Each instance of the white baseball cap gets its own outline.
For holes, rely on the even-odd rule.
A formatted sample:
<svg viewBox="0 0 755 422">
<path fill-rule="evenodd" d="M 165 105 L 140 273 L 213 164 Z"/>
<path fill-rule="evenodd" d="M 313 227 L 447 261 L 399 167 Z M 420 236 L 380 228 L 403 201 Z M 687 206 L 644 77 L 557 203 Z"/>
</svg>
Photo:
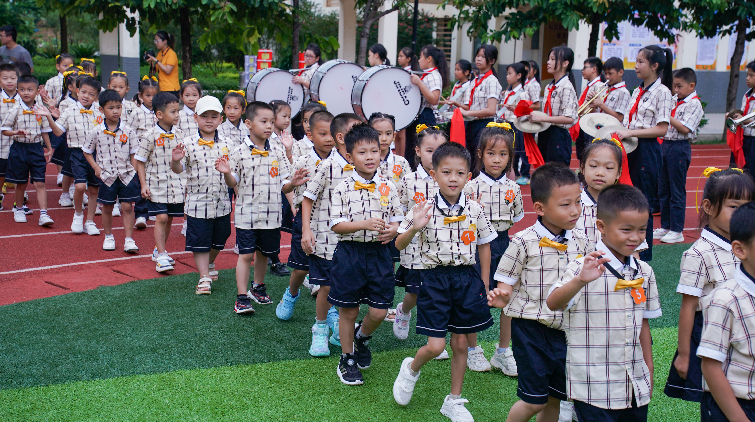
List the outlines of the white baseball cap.
<svg viewBox="0 0 755 422">
<path fill-rule="evenodd" d="M 222 106 L 220 102 L 216 97 L 208 95 L 200 98 L 196 104 L 195 109 L 195 114 L 201 115 L 207 111 L 215 111 L 222 114 Z"/>
</svg>

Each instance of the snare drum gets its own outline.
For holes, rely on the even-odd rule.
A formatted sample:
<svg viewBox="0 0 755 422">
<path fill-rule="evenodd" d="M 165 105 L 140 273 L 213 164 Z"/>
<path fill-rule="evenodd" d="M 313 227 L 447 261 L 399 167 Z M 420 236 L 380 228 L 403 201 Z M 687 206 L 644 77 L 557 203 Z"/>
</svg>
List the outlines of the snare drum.
<svg viewBox="0 0 755 422">
<path fill-rule="evenodd" d="M 331 114 L 336 115 L 343 113 L 353 113 L 353 108 L 351 102 L 351 94 L 355 83 L 359 75 L 363 73 L 362 67 L 354 63 L 342 60 L 335 59 L 329 61 L 318 67 L 311 79 L 310 88 L 310 94 L 312 101 L 324 101 L 328 110 Z"/>
<path fill-rule="evenodd" d="M 406 128 L 416 119 L 420 112 L 422 103 L 422 98 L 419 88 L 411 83 L 410 73 L 400 68 L 385 65 L 381 65 L 370 68 L 359 76 L 352 92 L 351 101 L 355 113 L 367 118 L 373 113 L 378 112 L 392 115 L 396 118 L 395 125 L 397 131 Z"/>
<path fill-rule="evenodd" d="M 303 106 L 305 99 L 303 86 L 292 82 L 294 75 L 286 71 L 275 68 L 267 68 L 256 73 L 250 80 L 246 88 L 247 98 L 251 101 L 258 101 L 268 103 L 274 100 L 282 100 L 287 102 L 291 108 L 291 116 L 292 118 L 298 114 Z"/>
</svg>

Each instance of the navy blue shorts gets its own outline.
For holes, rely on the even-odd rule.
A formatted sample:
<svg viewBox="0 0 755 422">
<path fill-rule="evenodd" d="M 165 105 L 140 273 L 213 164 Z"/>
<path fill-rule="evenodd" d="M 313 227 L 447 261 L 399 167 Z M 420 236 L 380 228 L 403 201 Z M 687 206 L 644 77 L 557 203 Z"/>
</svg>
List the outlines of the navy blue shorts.
<svg viewBox="0 0 755 422">
<path fill-rule="evenodd" d="M 403 287 L 406 293 L 418 294 L 421 286 L 421 277 L 419 269 L 409 269 L 402 266 L 399 266 L 394 278 L 396 287 Z"/>
<path fill-rule="evenodd" d="M 396 248 L 395 243 L 395 237 L 388 245 L 390 249 L 393 262 L 396 263 L 400 262 L 400 251 Z"/>
<path fill-rule="evenodd" d="M 8 159 L 1 159 L 0 157 L 0 177 L 5 177 L 7 172 L 8 164 Z"/>
<path fill-rule="evenodd" d="M 553 125 L 538 134 L 538 146 L 543 158 L 546 163 L 553 162 L 561 162 L 569 166 L 571 161 L 572 147 L 572 139 L 570 133 L 565 129 L 559 126 Z"/>
<path fill-rule="evenodd" d="M 68 151 L 66 134 L 64 133 L 62 137 L 59 138 L 58 144 L 53 146 L 54 150 L 51 160 L 52 163 L 63 166 L 66 160 L 67 153 Z M 52 135 L 51 137 L 51 144 L 52 142 Z"/>
<path fill-rule="evenodd" d="M 309 279 L 311 284 L 322 286 L 330 286 L 332 279 L 331 271 L 332 265 L 332 261 L 313 254 L 309 256 Z"/>
<path fill-rule="evenodd" d="M 566 373 L 565 366 L 567 347 L 564 331 L 548 327 L 535 320 L 512 318 L 511 326 L 513 353 L 518 367 L 528 369 L 519 373 L 517 395 L 520 399 L 529 404 L 540 405 L 547 404 L 549 396 L 562 400 L 567 400 L 566 391 Z"/>
<path fill-rule="evenodd" d="M 70 155 L 71 149 L 66 146 L 66 148 L 64 152 L 64 157 L 61 172 L 62 173 L 66 176 L 73 178 L 73 174 L 71 164 Z"/>
<path fill-rule="evenodd" d="M 95 174 L 94 170 L 86 159 L 81 148 L 69 148 L 69 158 L 73 175 L 74 181 L 75 184 L 87 183 L 89 187 L 98 187 L 101 183 L 100 179 Z M 96 158 L 96 154 L 92 156 Z"/>
<path fill-rule="evenodd" d="M 277 255 L 280 250 L 280 229 L 276 228 L 272 229 L 242 229 L 236 228 L 236 241 L 238 245 L 240 255 L 253 253 L 258 249 L 265 257 L 272 257 Z"/>
<path fill-rule="evenodd" d="M 667 382 L 664 389 L 664 393 L 668 396 L 694 402 L 701 402 L 703 393 L 702 382 L 701 359 L 695 352 L 698 348 L 700 343 L 703 324 L 703 316 L 701 310 L 695 313 L 693 328 L 690 343 L 690 352 L 687 378 L 685 379 L 680 376 L 674 366 L 673 363 L 678 355 L 678 350 L 675 355 L 670 368 Z"/>
<path fill-rule="evenodd" d="M 597 407 L 581 401 L 574 401 L 574 409 L 580 422 L 646 422 L 648 419 L 648 405 L 638 407 L 635 399 L 633 397 L 632 402 L 632 407 L 625 409 L 605 409 Z"/>
<path fill-rule="evenodd" d="M 701 422 L 728 422 L 728 419 L 718 405 L 710 392 L 704 392 L 702 397 L 701 408 Z M 750 421 L 755 422 L 755 400 L 748 400 L 737 398 L 738 403 L 742 408 L 745 414 Z"/>
<path fill-rule="evenodd" d="M 354 308 L 362 304 L 366 304 L 373 308 L 380 309 L 389 309 L 392 305 L 395 293 L 394 278 L 394 266 L 388 245 L 384 245 L 379 242 L 367 242 L 339 241 L 334 253 L 331 270 L 332 280 L 328 301 L 335 306 L 346 308 Z"/>
<path fill-rule="evenodd" d="M 158 203 L 147 200 L 148 214 L 151 216 L 155 216 L 163 214 L 166 214 L 171 217 L 179 217 L 184 216 L 184 203 L 177 203 L 173 204 L 165 203 Z"/>
<path fill-rule="evenodd" d="M 458 334 L 466 334 L 480 332 L 492 326 L 493 322 L 487 302 L 486 289 L 478 274 L 471 265 L 466 266 L 440 266 L 430 269 L 419 270 L 420 274 L 421 285 L 417 299 L 417 319 L 416 330 L 417 334 L 432 337 L 445 337 L 448 331 Z"/>
<path fill-rule="evenodd" d="M 492 241 L 490 243 L 491 257 L 489 279 L 489 289 L 493 289 L 497 287 L 498 282 L 494 280 L 494 276 L 497 270 L 498 265 L 501 259 L 509 245 L 510 241 L 508 234 L 508 231 L 500 231 L 496 233 L 499 235 Z M 474 267 L 478 274 L 481 278 L 481 269 L 478 252 L 476 255 L 476 262 Z"/>
<path fill-rule="evenodd" d="M 294 217 L 291 206 L 285 194 L 281 192 L 282 202 L 282 211 L 281 230 L 288 233 L 293 233 L 293 221 Z"/>
<path fill-rule="evenodd" d="M 199 253 L 208 252 L 212 249 L 220 251 L 224 249 L 226 242 L 230 236 L 231 232 L 231 227 L 230 214 L 212 219 L 204 219 L 187 216 L 186 245 L 184 250 Z"/>
<path fill-rule="evenodd" d="M 115 204 L 116 200 L 121 203 L 128 202 L 137 202 L 141 197 L 141 191 L 138 176 L 134 175 L 131 181 L 126 185 L 122 182 L 120 178 L 116 178 L 112 185 L 108 187 L 105 183 L 101 183 L 98 193 L 97 201 L 102 204 L 111 205 Z"/>
<path fill-rule="evenodd" d="M 31 143 L 13 142 L 10 148 L 8 160 L 8 168 L 6 172 L 6 181 L 11 183 L 20 184 L 27 184 L 30 176 L 33 182 L 45 182 L 46 161 L 44 155 L 44 149 L 41 143 Z"/>
<path fill-rule="evenodd" d="M 309 271 L 309 256 L 303 250 L 301 245 L 302 233 L 302 223 L 301 208 L 294 218 L 291 245 L 291 249 L 287 264 L 290 267 L 297 270 Z"/>
</svg>

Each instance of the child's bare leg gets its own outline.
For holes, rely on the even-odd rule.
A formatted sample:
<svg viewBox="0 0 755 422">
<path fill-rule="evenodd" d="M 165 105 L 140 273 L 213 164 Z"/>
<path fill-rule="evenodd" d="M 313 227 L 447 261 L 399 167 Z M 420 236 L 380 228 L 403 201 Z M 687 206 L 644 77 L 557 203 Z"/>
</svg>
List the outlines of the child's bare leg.
<svg viewBox="0 0 755 422">
<path fill-rule="evenodd" d="M 557 422 L 559 417 L 560 409 L 560 404 L 561 400 L 549 396 L 548 401 L 543 410 L 537 415 L 536 422 Z"/>
<path fill-rule="evenodd" d="M 210 253 L 208 252 L 194 252 L 193 255 L 195 264 L 200 275 L 200 278 L 205 277 L 209 277 L 209 273 Z"/>
<path fill-rule="evenodd" d="M 519 399 L 510 409 L 507 417 L 506 422 L 527 422 L 534 416 L 542 411 L 546 406 L 545 404 L 541 405 L 529 404 Z M 556 418 L 552 421 L 557 421 L 558 417 L 558 412 L 556 412 Z M 559 404 L 556 406 L 560 406 L 560 402 Z M 537 422 L 544 422 L 540 421 Z"/>
<path fill-rule="evenodd" d="M 36 190 L 37 196 L 38 205 L 40 210 L 46 210 L 48 206 L 47 201 L 46 188 L 44 182 L 34 182 L 34 186 Z"/>
<path fill-rule="evenodd" d="M 154 236 L 157 249 L 159 254 L 162 254 L 166 253 L 165 245 L 167 236 L 165 232 L 169 230 L 169 218 L 167 214 L 160 214 L 156 216 L 154 228 Z"/>
<path fill-rule="evenodd" d="M 500 319 L 500 326 L 499 343 L 498 348 L 508 348 L 510 344 L 511 340 L 511 317 L 506 316 L 503 312 L 501 312 Z"/>
<path fill-rule="evenodd" d="M 209 264 L 214 264 L 215 261 L 220 252 L 220 250 L 215 249 L 211 249 L 209 253 Z"/>
<path fill-rule="evenodd" d="M 69 176 L 65 175 L 64 175 L 62 183 L 62 192 L 66 194 L 69 192 L 71 185 L 73 182 L 73 178 Z"/>
<path fill-rule="evenodd" d="M 445 351 L 446 343 L 445 337 L 428 337 L 428 341 L 427 344 L 421 347 L 416 354 L 414 359 L 411 365 L 411 369 L 418 373 L 425 364 L 441 354 L 444 349 Z M 466 358 L 464 363 L 466 367 Z M 466 350 L 464 350 L 465 355 L 466 357 Z"/>
<path fill-rule="evenodd" d="M 75 212 L 77 214 L 83 214 L 83 196 L 86 190 L 86 183 L 76 183 L 75 186 L 74 195 L 73 199 Z"/>
<path fill-rule="evenodd" d="M 257 250 L 255 254 L 254 263 L 254 286 L 264 284 L 264 279 L 267 269 L 267 257 L 263 255 L 261 251 Z"/>
<path fill-rule="evenodd" d="M 468 347 L 469 347 L 473 348 L 477 346 L 477 333 L 472 333 L 467 335 L 467 339 Z"/>
<path fill-rule="evenodd" d="M 366 336 L 370 336 L 380 325 L 384 320 L 387 314 L 387 309 L 380 309 L 369 307 L 368 311 L 363 320 L 360 329 L 362 333 Z"/>
<path fill-rule="evenodd" d="M 456 334 L 452 333 L 451 338 L 451 347 L 453 354 L 451 364 L 451 388 L 450 393 L 453 395 L 461 395 L 464 378 L 467 366 L 467 362 L 468 344 L 467 339 L 468 335 L 462 334 Z"/>
<path fill-rule="evenodd" d="M 173 217 L 168 215 L 167 217 L 167 221 L 165 227 L 163 245 L 167 245 L 167 243 L 170 233 L 172 227 Z"/>
<path fill-rule="evenodd" d="M 251 262 L 254 255 L 251 253 L 246 254 L 240 254 L 237 261 L 236 273 L 237 291 L 238 295 L 246 295 L 248 288 L 248 284 L 250 269 Z"/>
<path fill-rule="evenodd" d="M 298 296 L 300 286 L 302 285 L 308 272 L 309 271 L 303 270 L 294 269 L 291 274 L 290 278 L 289 287 L 289 293 L 294 297 Z"/>
<path fill-rule="evenodd" d="M 341 343 L 342 353 L 346 354 L 354 352 L 353 348 L 354 334 L 354 328 L 353 328 L 359 313 L 359 307 L 353 308 L 339 308 L 340 321 L 339 326 L 339 332 Z M 321 320 L 326 320 L 326 316 Z M 320 295 L 318 293 L 318 300 Z"/>
<path fill-rule="evenodd" d="M 112 235 L 112 231 L 113 217 L 112 213 L 114 208 L 114 204 L 102 204 L 102 222 L 105 234 L 108 236 Z"/>
<path fill-rule="evenodd" d="M 88 186 L 88 204 L 87 217 L 87 221 L 93 221 L 95 214 L 97 206 L 98 187 Z M 82 196 L 82 203 L 83 201 L 83 194 Z"/>
<path fill-rule="evenodd" d="M 135 218 L 133 203 L 129 202 L 120 202 L 121 210 L 121 214 L 123 219 L 125 236 L 127 238 L 132 238 L 134 226 Z M 111 218 L 111 225 L 112 223 L 112 216 Z"/>
<path fill-rule="evenodd" d="M 417 298 L 417 294 L 415 293 L 406 293 L 401 305 L 403 313 L 407 314 L 408 313 L 415 307 L 416 307 Z"/>
<path fill-rule="evenodd" d="M 15 202 L 16 206 L 22 207 L 23 206 L 24 196 L 28 183 L 25 183 L 21 184 L 16 184 L 14 196 L 15 198 Z"/>
<path fill-rule="evenodd" d="M 328 312 L 332 305 L 328 302 L 327 298 L 329 294 L 330 286 L 321 286 L 320 290 L 316 298 L 316 321 L 326 321 Z M 356 316 L 353 321 L 351 326 L 353 327 L 353 323 L 356 319 Z M 353 328 L 351 331 L 353 337 Z"/>
</svg>

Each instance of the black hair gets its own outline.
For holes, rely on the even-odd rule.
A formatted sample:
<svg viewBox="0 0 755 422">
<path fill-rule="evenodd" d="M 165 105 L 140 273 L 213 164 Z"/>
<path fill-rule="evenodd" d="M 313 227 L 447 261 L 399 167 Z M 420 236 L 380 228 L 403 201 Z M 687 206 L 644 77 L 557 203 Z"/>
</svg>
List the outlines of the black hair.
<svg viewBox="0 0 755 422">
<path fill-rule="evenodd" d="M 127 76 L 125 72 L 116 71 L 112 71 L 108 79 L 108 86 L 112 80 L 116 78 L 122 78 L 124 79 L 126 83 L 126 87 L 130 86 L 129 85 L 129 81 Z"/>
<path fill-rule="evenodd" d="M 433 169 L 437 169 L 443 160 L 449 157 L 458 158 L 465 160 L 468 170 L 470 170 L 471 164 L 471 156 L 466 147 L 454 142 L 446 142 L 438 147 L 432 155 L 432 165 Z"/>
<path fill-rule="evenodd" d="M 587 64 L 588 64 L 596 68 L 597 71 L 599 75 L 602 74 L 603 70 L 603 63 L 601 59 L 597 57 L 589 57 L 582 63 Z"/>
<path fill-rule="evenodd" d="M 7 36 L 11 36 L 14 42 L 18 41 L 17 40 L 17 32 L 16 28 L 12 25 L 4 25 L 0 27 L 0 32 L 4 32 Z"/>
<path fill-rule="evenodd" d="M 652 65 L 657 64 L 657 76 L 661 79 L 661 83 L 666 86 L 669 90 L 673 90 L 672 83 L 672 77 L 673 55 L 672 51 L 668 48 L 664 48 L 654 45 L 648 45 L 639 50 L 638 55 L 641 54 L 649 63 L 652 70 Z"/>
<path fill-rule="evenodd" d="M 580 161 L 580 168 L 582 173 L 591 154 L 595 151 L 602 148 L 608 148 L 613 153 L 618 165 L 620 175 L 622 170 L 622 160 L 623 156 L 622 149 L 619 147 L 612 141 L 608 139 L 595 139 L 585 148 Z"/>
<path fill-rule="evenodd" d="M 502 174 L 507 174 L 513 164 L 514 156 L 514 134 L 513 130 L 507 130 L 503 128 L 495 127 L 485 127 L 480 132 L 477 153 L 478 157 L 476 170 L 478 173 L 484 169 L 483 158 L 483 154 L 487 148 L 491 148 L 500 141 L 504 143 L 508 149 L 509 157 Z"/>
<path fill-rule="evenodd" d="M 236 92 L 228 92 L 223 98 L 221 102 L 223 107 L 224 108 L 226 104 L 229 99 L 236 99 L 243 110 L 246 106 L 246 97 Z"/>
<path fill-rule="evenodd" d="M 533 203 L 539 202 L 545 204 L 550 198 L 554 189 L 564 186 L 579 184 L 579 180 L 576 174 L 566 164 L 558 162 L 550 162 L 539 167 L 532 173 L 530 181 L 531 189 L 531 194 Z"/>
<path fill-rule="evenodd" d="M 143 79 L 139 81 L 138 86 L 138 93 L 134 95 L 133 100 L 138 106 L 142 105 L 142 101 L 139 98 L 139 94 L 143 94 L 147 89 L 152 87 L 157 88 L 159 93 L 159 85 L 157 81 L 148 77 L 147 79 Z"/>
<path fill-rule="evenodd" d="M 381 44 L 375 44 L 370 47 L 369 46 L 369 51 L 373 53 L 373 54 L 377 54 L 379 58 L 383 63 L 382 64 L 386 65 L 390 65 L 391 63 L 389 59 L 387 57 L 387 51 L 385 47 Z"/>
<path fill-rule="evenodd" d="M 155 35 L 164 41 L 168 41 L 168 47 L 172 49 L 175 49 L 175 37 L 171 34 L 163 30 L 159 30 L 161 31 L 157 31 Z"/>
<path fill-rule="evenodd" d="M 471 77 L 472 73 L 472 66 L 470 62 L 468 60 L 464 59 L 459 59 L 461 60 L 457 61 L 456 65 L 458 65 L 462 71 L 462 73 L 466 75 L 468 81 Z"/>
<path fill-rule="evenodd" d="M 523 60 L 517 63 L 521 63 L 525 68 L 528 73 L 531 67 L 529 61 L 525 60 Z"/>
<path fill-rule="evenodd" d="M 441 137 L 444 141 L 444 143 L 448 141 L 448 137 L 446 133 L 440 129 L 436 127 L 428 127 L 418 134 L 416 135 L 417 139 L 415 147 L 421 150 L 424 140 L 433 137 Z M 415 154 L 414 163 L 416 169 L 422 164 L 420 154 Z"/>
<path fill-rule="evenodd" d="M 491 67 L 494 76 L 498 77 L 496 70 L 494 69 L 494 65 L 497 61 L 498 57 L 498 49 L 494 45 L 488 44 L 482 44 L 476 49 L 475 54 L 475 58 L 482 49 L 485 58 L 488 63 L 492 62 Z"/>
<path fill-rule="evenodd" d="M 32 75 L 21 75 L 18 79 L 17 84 L 19 85 L 23 83 L 25 84 L 28 83 L 32 83 L 36 85 L 38 88 L 39 84 L 39 81 L 37 77 Z"/>
<path fill-rule="evenodd" d="M 71 85 L 75 85 L 78 76 L 77 72 L 73 71 L 66 71 L 67 75 L 64 74 L 63 88 L 62 91 L 61 98 L 58 105 L 70 94 L 69 87 Z"/>
<path fill-rule="evenodd" d="M 12 63 L 0 63 L 0 72 L 14 72 L 19 78 L 20 74 L 18 68 Z"/>
<path fill-rule="evenodd" d="M 122 101 L 122 99 L 118 93 L 114 90 L 110 89 L 106 89 L 106 90 L 101 92 L 98 97 L 98 101 L 100 106 L 104 108 L 108 102 L 115 102 L 120 104 Z"/>
<path fill-rule="evenodd" d="M 281 100 L 272 100 L 269 104 L 271 107 L 273 111 L 274 116 L 278 114 L 278 113 L 282 108 L 287 107 L 291 109 L 290 105 L 285 101 Z"/>
<path fill-rule="evenodd" d="M 750 202 L 737 208 L 733 213 L 730 222 L 730 241 L 738 241 L 749 247 L 755 235 L 755 202 Z"/>
<path fill-rule="evenodd" d="M 309 119 L 310 129 L 317 123 L 322 121 L 327 122 L 329 126 L 332 121 L 334 117 L 331 113 L 326 110 L 318 110 L 311 114 Z"/>
<path fill-rule="evenodd" d="M 572 70 L 574 59 L 574 53 L 572 49 L 568 47 L 564 46 L 558 46 L 551 49 L 548 56 L 553 53 L 555 58 L 556 66 L 562 66 L 565 61 L 569 63 L 564 70 L 569 80 L 575 88 L 576 86 L 575 79 Z M 554 83 L 559 82 L 554 80 L 553 84 Z"/>
<path fill-rule="evenodd" d="M 359 124 L 355 125 L 345 134 L 344 141 L 347 153 L 351 153 L 356 145 L 363 142 L 379 144 L 379 135 L 377 131 L 364 122 Z"/>
<path fill-rule="evenodd" d="M 171 92 L 166 91 L 162 91 L 155 95 L 152 101 L 152 108 L 155 113 L 159 111 L 163 112 L 169 104 L 179 103 L 179 99 Z"/>
<path fill-rule="evenodd" d="M 534 69 L 534 76 L 537 82 L 540 83 L 540 69 L 538 63 L 533 60 L 529 60 L 530 68 L 531 70 Z"/>
<path fill-rule="evenodd" d="M 695 71 L 690 68 L 686 67 L 681 69 L 675 70 L 673 73 L 673 78 L 677 78 L 682 80 L 689 84 L 693 83 L 697 84 L 697 79 Z"/>
<path fill-rule="evenodd" d="M 83 72 L 92 74 L 92 76 L 95 76 L 97 72 L 96 66 L 95 62 L 90 59 L 82 59 L 80 66 L 84 69 Z"/>
<path fill-rule="evenodd" d="M 613 70 L 619 71 L 620 70 L 624 71 L 624 64 L 622 59 L 615 57 L 611 57 L 603 63 L 603 69 L 604 71 Z"/>
<path fill-rule="evenodd" d="M 66 59 L 71 59 L 73 62 L 73 58 L 69 53 L 65 52 L 62 52 L 61 54 L 56 57 L 56 65 L 61 63 L 62 61 Z"/>
<path fill-rule="evenodd" d="M 304 51 L 306 52 L 308 50 L 312 51 L 314 55 L 318 58 L 318 63 L 317 61 L 318 66 L 323 64 L 323 60 L 321 55 L 321 51 L 318 45 L 313 43 L 312 43 L 308 45 L 307 46 Z"/>
<path fill-rule="evenodd" d="M 186 89 L 190 87 L 194 87 L 198 92 L 200 99 L 202 96 L 202 88 L 200 84 L 198 82 L 190 80 L 186 80 L 180 85 L 179 96 L 182 97 Z"/>
<path fill-rule="evenodd" d="M 699 227 L 701 228 L 707 225 L 711 218 L 717 217 L 720 213 L 726 199 L 752 201 L 755 197 L 755 182 L 751 176 L 734 169 L 724 169 L 726 170 L 716 171 L 709 176 L 704 188 L 703 193 L 702 200 L 708 200 L 711 205 L 711 215 L 703 211 L 699 215 Z"/>
<path fill-rule="evenodd" d="M 449 71 L 448 64 L 443 51 L 432 45 L 426 45 L 421 49 L 420 54 L 424 54 L 426 57 L 430 57 L 432 58 L 437 69 L 441 76 L 442 80 L 442 88 L 444 89 L 448 86 L 449 82 Z"/>
<path fill-rule="evenodd" d="M 410 63 L 410 67 L 412 71 L 420 71 L 421 69 L 419 68 L 417 56 L 416 55 L 411 47 L 405 47 L 400 50 L 401 55 L 402 54 L 409 59 Z"/>
<path fill-rule="evenodd" d="M 368 120 L 368 124 L 372 127 L 374 123 L 378 122 L 379 121 L 386 120 L 390 122 L 395 132 L 395 117 L 392 115 L 379 112 L 375 112 L 370 116 Z"/>
<path fill-rule="evenodd" d="M 526 83 L 527 77 L 527 71 L 525 67 L 521 62 L 513 63 L 507 66 L 507 71 L 512 68 L 516 74 L 521 76 L 518 78 L 520 83 L 522 86 Z M 508 89 L 511 89 L 511 86 L 509 85 Z"/>
<path fill-rule="evenodd" d="M 32 74 L 32 70 L 29 64 L 25 62 L 24 62 L 19 61 L 14 63 L 14 64 L 18 70 L 18 72 L 21 76 L 26 75 L 30 75 Z"/>
<path fill-rule="evenodd" d="M 752 62 L 747 63 L 746 68 L 748 70 L 755 72 L 755 60 L 751 61 Z"/>
<path fill-rule="evenodd" d="M 247 120 L 253 121 L 257 115 L 261 110 L 268 110 L 274 113 L 273 107 L 269 104 L 264 102 L 257 101 L 253 101 L 248 103 L 246 107 L 245 114 Z"/>
<path fill-rule="evenodd" d="M 79 89 L 84 85 L 92 87 L 98 95 L 100 92 L 102 87 L 100 81 L 97 79 L 88 75 L 80 74 L 76 81 L 76 85 Z"/>
<path fill-rule="evenodd" d="M 355 121 L 361 123 L 365 123 L 364 119 L 360 116 L 353 113 L 342 113 L 335 116 L 331 122 L 330 126 L 331 134 L 335 140 L 337 134 L 341 133 L 345 135 L 346 130 L 350 123 Z"/>
<path fill-rule="evenodd" d="M 301 110 L 301 116 L 303 117 L 305 112 L 306 113 L 314 111 L 324 111 L 328 109 L 320 103 L 314 101 L 310 101 L 303 106 Z"/>
<path fill-rule="evenodd" d="M 627 185 L 618 184 L 612 185 L 603 190 L 597 200 L 597 218 L 605 222 L 609 222 L 618 217 L 620 212 L 625 211 L 636 211 L 640 213 L 649 213 L 650 209 L 649 204 L 645 196 L 640 189 Z"/>
</svg>

